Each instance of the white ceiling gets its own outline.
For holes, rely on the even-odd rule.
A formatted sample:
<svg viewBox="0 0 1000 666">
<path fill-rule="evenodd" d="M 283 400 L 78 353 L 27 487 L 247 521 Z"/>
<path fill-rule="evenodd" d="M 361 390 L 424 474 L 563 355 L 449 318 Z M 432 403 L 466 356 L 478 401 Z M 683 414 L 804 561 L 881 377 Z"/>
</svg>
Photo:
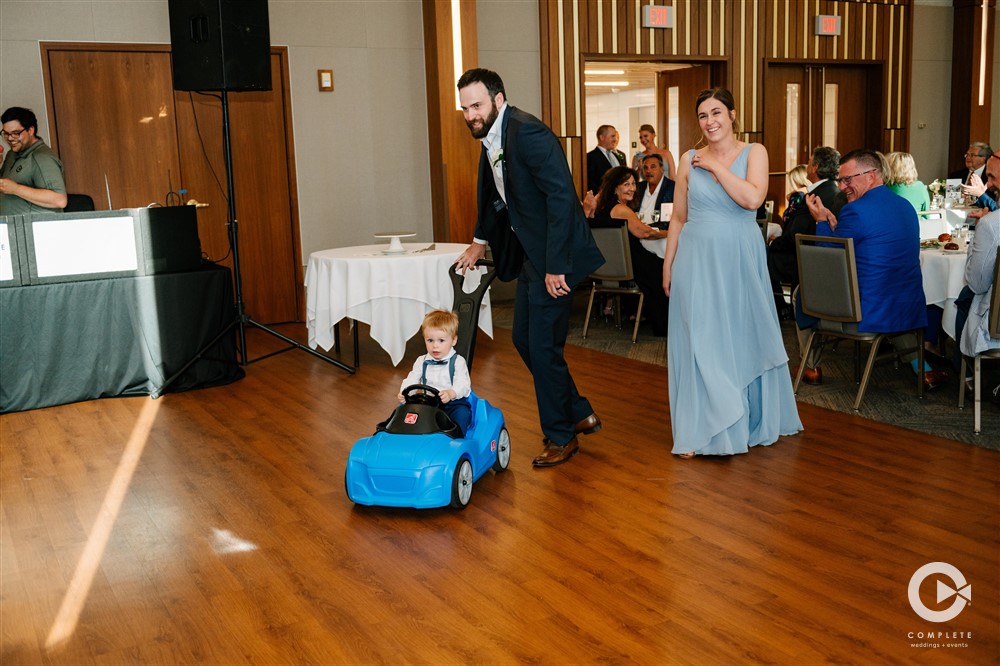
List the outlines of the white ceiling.
<svg viewBox="0 0 1000 666">
<path fill-rule="evenodd" d="M 592 86 L 585 86 L 586 95 L 600 95 L 619 91 L 623 89 L 651 88 L 655 87 L 655 76 L 657 72 L 670 71 L 690 67 L 690 64 L 643 62 L 603 61 L 588 61 L 585 66 L 584 77 L 584 82 L 611 82 L 622 81 L 627 82 L 628 86 L 618 87 Z M 624 73 L 588 74 L 592 71 L 611 71 Z"/>
</svg>

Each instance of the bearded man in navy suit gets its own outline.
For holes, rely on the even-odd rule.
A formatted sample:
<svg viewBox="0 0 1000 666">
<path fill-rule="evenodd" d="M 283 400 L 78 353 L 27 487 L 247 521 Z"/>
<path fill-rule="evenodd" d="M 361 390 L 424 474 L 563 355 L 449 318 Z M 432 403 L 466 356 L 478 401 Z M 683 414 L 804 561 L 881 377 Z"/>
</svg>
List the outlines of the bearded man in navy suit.
<svg viewBox="0 0 1000 666">
<path fill-rule="evenodd" d="M 518 278 L 512 340 L 533 378 L 545 449 L 532 463 L 539 468 L 562 464 L 579 451 L 578 435 L 596 432 L 602 426 L 589 401 L 578 393 L 563 354 L 568 328 L 574 286 L 604 263 L 584 216 L 561 145 L 551 130 L 535 117 L 508 104 L 502 80 L 494 71 L 476 68 L 463 73 L 457 85 L 465 120 L 474 137 L 483 141 L 478 184 L 478 215 L 474 242 L 456 261 L 457 268 L 463 272 L 485 256 L 486 241 L 490 243 L 501 279 Z"/>
</svg>

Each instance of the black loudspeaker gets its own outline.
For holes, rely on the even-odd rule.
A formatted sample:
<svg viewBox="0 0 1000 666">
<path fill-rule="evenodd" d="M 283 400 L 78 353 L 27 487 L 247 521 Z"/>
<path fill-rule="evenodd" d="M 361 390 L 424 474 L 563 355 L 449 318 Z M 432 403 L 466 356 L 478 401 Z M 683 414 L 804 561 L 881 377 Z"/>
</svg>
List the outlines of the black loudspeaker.
<svg viewBox="0 0 1000 666">
<path fill-rule="evenodd" d="M 185 91 L 212 90 L 271 90 L 270 42 L 267 0 L 169 0 L 169 11 L 174 89 Z"/>
</svg>

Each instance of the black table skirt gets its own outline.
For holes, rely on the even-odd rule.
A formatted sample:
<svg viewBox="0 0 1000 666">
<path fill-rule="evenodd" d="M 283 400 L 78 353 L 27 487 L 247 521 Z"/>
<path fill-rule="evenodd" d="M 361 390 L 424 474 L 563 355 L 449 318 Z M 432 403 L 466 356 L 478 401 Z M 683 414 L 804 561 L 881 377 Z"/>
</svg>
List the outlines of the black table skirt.
<svg viewBox="0 0 1000 666">
<path fill-rule="evenodd" d="M 233 320 L 235 311 L 229 268 L 212 265 L 190 272 L 0 289 L 0 413 L 26 410 L 104 397 L 147 395 L 157 390 Z M 235 327 L 168 387 L 171 392 L 230 383 L 245 375 L 236 360 Z"/>
</svg>

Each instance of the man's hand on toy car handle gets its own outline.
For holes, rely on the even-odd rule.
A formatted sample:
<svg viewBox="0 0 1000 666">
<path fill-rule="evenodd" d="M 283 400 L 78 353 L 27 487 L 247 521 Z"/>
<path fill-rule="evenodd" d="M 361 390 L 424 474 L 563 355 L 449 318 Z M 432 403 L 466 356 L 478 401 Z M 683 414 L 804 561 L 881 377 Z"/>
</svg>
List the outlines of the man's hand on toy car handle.
<svg viewBox="0 0 1000 666">
<path fill-rule="evenodd" d="M 486 245 L 474 242 L 458 257 L 455 263 L 457 271 L 464 275 L 466 269 L 471 268 L 475 269 L 477 261 L 484 258 L 486 253 Z"/>
</svg>

